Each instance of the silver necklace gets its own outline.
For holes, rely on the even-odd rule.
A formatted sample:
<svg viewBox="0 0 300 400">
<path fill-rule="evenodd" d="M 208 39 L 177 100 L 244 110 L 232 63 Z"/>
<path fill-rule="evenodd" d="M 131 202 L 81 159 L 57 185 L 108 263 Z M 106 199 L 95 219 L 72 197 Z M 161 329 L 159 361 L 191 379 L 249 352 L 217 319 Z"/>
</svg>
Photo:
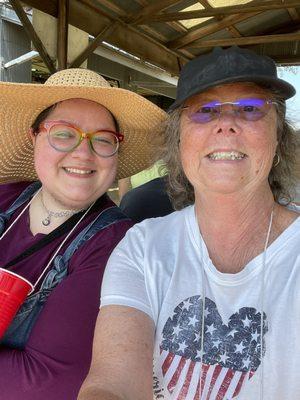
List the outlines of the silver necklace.
<svg viewBox="0 0 300 400">
<path fill-rule="evenodd" d="M 84 209 L 74 210 L 64 210 L 56 212 L 48 209 L 45 204 L 43 199 L 43 195 L 41 191 L 41 199 L 42 205 L 46 211 L 47 213 L 47 217 L 42 220 L 42 224 L 45 226 L 46 226 L 50 225 L 52 216 L 53 217 L 56 218 L 69 217 L 73 215 L 82 211 Z"/>
</svg>

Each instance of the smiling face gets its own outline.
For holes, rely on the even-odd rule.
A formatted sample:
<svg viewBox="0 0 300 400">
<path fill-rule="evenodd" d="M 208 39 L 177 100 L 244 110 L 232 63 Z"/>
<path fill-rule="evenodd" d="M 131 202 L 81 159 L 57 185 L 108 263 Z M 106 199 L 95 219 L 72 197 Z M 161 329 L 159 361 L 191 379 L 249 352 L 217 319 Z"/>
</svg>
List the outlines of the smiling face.
<svg viewBox="0 0 300 400">
<path fill-rule="evenodd" d="M 61 207 L 71 209 L 77 209 L 86 207 L 106 192 L 113 182 L 115 178 L 117 170 L 117 154 L 111 157 L 105 158 L 99 156 L 92 151 L 90 147 L 87 139 L 83 139 L 80 145 L 72 151 L 68 153 L 55 150 L 48 142 L 47 133 L 45 129 L 41 129 L 37 135 L 33 136 L 35 168 L 38 176 L 43 185 L 43 192 L 49 208 L 51 204 L 55 207 Z M 106 108 L 97 103 L 83 99 L 71 99 L 60 102 L 50 113 L 44 121 L 53 120 L 64 121 L 77 126 L 85 132 L 92 132 L 100 130 L 110 130 L 115 131 L 116 129 L 112 116 Z"/>
<path fill-rule="evenodd" d="M 260 119 L 253 121 L 247 121 L 233 113 L 231 105 L 225 105 L 223 111 L 219 117 L 209 122 L 201 123 L 193 121 L 189 116 L 190 109 L 198 105 L 215 101 L 224 102 L 233 102 L 239 99 L 251 98 L 270 99 L 270 93 L 254 84 L 248 83 L 234 83 L 213 88 L 190 98 L 185 105 L 189 107 L 182 112 L 181 121 L 180 152 L 183 169 L 188 179 L 195 188 L 195 195 L 209 191 L 226 194 L 239 192 L 244 189 L 252 192 L 256 190 L 265 189 L 268 184 L 268 177 L 276 150 L 277 142 L 276 134 L 277 130 L 277 118 L 275 106 L 271 105 L 268 112 Z"/>
</svg>

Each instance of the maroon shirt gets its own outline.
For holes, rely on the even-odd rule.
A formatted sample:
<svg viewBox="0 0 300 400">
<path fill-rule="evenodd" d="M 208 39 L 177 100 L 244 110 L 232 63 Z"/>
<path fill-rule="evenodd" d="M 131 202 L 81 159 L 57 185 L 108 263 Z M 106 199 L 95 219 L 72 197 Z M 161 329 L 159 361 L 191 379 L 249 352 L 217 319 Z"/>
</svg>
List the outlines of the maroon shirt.
<svg viewBox="0 0 300 400">
<path fill-rule="evenodd" d="M 19 399 L 26 400 L 75 400 L 81 385 L 88 371 L 91 359 L 92 342 L 95 323 L 99 308 L 100 288 L 105 266 L 110 253 L 123 236 L 132 223 L 128 221 L 121 221 L 102 230 L 77 250 L 69 262 L 68 275 L 51 293 L 31 333 L 25 349 L 21 351 L 0 346 L 0 399 L 13 400 Z M 43 234 L 32 235 L 29 226 L 28 208 L 8 233 L 0 242 L 0 265 L 4 265 L 41 238 Z M 55 239 L 55 240 L 39 251 L 10 268 L 34 283 L 65 236 Z M 6 184 L 0 186 L 0 210 L 5 211 L 29 183 Z M 60 253 L 66 248 L 72 239 L 90 222 L 96 217 L 95 212 L 82 222 L 66 243 Z M 113 202 L 105 195 L 102 209 L 113 206 Z M 15 219 L 14 215 L 9 224 Z"/>
</svg>

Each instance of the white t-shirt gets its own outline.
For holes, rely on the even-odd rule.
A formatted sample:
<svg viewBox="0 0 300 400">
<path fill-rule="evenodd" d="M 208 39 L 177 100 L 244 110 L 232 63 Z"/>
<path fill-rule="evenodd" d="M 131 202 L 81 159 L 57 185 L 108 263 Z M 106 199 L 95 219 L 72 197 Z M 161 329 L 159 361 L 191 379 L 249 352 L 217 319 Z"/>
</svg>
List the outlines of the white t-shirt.
<svg viewBox="0 0 300 400">
<path fill-rule="evenodd" d="M 124 305 L 136 308 L 148 314 L 154 321 L 156 328 L 154 360 L 154 394 L 156 399 L 192 400 L 196 399 L 207 400 L 300 400 L 300 216 L 267 248 L 264 274 L 262 253 L 249 262 L 241 272 L 234 274 L 220 273 L 212 264 L 197 224 L 194 207 L 190 206 L 181 211 L 172 213 L 166 217 L 146 220 L 130 229 L 111 255 L 104 277 L 101 305 Z M 264 311 L 263 341 L 261 337 L 261 312 L 262 306 Z M 261 342 L 264 354 L 261 361 Z M 201 373 L 201 355 L 204 360 Z M 202 313 L 205 321 L 202 330 Z M 202 331 L 204 351 L 202 355 Z"/>
</svg>

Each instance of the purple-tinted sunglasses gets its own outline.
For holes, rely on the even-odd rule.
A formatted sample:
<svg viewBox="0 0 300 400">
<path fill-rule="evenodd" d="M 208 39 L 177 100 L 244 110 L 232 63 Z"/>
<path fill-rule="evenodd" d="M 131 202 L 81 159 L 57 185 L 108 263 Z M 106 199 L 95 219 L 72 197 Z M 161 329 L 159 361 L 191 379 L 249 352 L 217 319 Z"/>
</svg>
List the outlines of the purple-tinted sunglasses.
<svg viewBox="0 0 300 400">
<path fill-rule="evenodd" d="M 222 110 L 223 106 L 231 105 L 231 110 L 226 110 L 226 112 L 232 113 L 239 118 L 248 121 L 256 121 L 264 117 L 268 113 L 272 106 L 275 102 L 269 99 L 253 98 L 241 98 L 243 99 L 238 99 L 233 102 L 228 102 L 210 101 L 210 102 L 198 105 L 187 106 L 183 107 L 183 110 L 187 109 L 189 118 L 194 122 L 203 124 L 219 118 L 221 114 L 225 110 Z"/>
</svg>

